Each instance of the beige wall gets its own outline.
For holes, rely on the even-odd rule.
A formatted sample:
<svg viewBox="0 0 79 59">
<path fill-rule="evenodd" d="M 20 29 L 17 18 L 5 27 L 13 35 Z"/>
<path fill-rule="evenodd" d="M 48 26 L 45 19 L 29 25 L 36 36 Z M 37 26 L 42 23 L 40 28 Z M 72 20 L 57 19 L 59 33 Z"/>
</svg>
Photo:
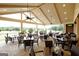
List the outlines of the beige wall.
<svg viewBox="0 0 79 59">
<path fill-rule="evenodd" d="M 79 39 L 79 17 L 77 20 L 77 35 Z"/>
<path fill-rule="evenodd" d="M 75 5 L 74 16 L 74 22 L 79 12 L 79 3 Z"/>
<path fill-rule="evenodd" d="M 77 35 L 78 39 L 79 37 L 79 18 L 76 18 L 76 24 L 74 24 L 74 31 Z"/>
<path fill-rule="evenodd" d="M 78 42 L 76 46 L 79 47 L 79 18 L 77 16 L 76 21 L 76 23 L 74 28 L 75 30 L 75 32 L 77 35 Z"/>
</svg>

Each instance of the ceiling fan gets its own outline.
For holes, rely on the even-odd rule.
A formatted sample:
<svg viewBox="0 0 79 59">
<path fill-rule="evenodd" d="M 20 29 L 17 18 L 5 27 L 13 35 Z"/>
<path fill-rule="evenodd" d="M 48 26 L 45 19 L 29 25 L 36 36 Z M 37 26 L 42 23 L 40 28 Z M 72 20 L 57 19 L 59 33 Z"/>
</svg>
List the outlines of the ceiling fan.
<svg viewBox="0 0 79 59">
<path fill-rule="evenodd" d="M 31 10 L 30 12 L 30 16 L 29 16 L 24 13 L 23 12 L 24 16 L 25 14 L 26 20 L 31 20 L 35 18 L 33 17 L 31 17 Z"/>
<path fill-rule="evenodd" d="M 32 20 L 33 18 L 27 16 L 26 19 L 28 19 Z"/>
<path fill-rule="evenodd" d="M 28 7 L 28 1 L 27 3 L 27 14 L 29 11 L 29 17 L 28 15 L 24 13 L 24 14 L 26 18 L 26 20 L 31 20 L 35 18 L 33 17 L 31 17 L 31 11 Z"/>
</svg>

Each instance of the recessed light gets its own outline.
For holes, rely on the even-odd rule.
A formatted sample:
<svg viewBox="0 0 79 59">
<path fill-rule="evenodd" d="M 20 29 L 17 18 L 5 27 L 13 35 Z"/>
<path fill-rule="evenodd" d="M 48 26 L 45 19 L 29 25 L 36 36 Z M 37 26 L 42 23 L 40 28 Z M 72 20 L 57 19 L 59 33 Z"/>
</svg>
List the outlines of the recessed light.
<svg viewBox="0 0 79 59">
<path fill-rule="evenodd" d="M 47 11 L 50 12 L 49 8 Z"/>
<path fill-rule="evenodd" d="M 65 14 L 67 14 L 66 10 L 64 13 Z"/>
<path fill-rule="evenodd" d="M 66 7 L 66 4 L 61 5 L 64 7 Z"/>
<path fill-rule="evenodd" d="M 69 18 L 63 18 L 67 20 Z"/>
</svg>

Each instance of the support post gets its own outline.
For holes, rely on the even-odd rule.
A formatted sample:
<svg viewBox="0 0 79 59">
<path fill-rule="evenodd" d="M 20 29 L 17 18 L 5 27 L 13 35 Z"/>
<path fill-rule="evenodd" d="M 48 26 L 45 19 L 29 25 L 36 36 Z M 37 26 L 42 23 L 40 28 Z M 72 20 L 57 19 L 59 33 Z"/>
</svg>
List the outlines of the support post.
<svg viewBox="0 0 79 59">
<path fill-rule="evenodd" d="M 20 30 L 22 33 L 23 29 L 23 25 L 22 16 L 22 12 L 21 14 L 21 30 Z"/>
</svg>

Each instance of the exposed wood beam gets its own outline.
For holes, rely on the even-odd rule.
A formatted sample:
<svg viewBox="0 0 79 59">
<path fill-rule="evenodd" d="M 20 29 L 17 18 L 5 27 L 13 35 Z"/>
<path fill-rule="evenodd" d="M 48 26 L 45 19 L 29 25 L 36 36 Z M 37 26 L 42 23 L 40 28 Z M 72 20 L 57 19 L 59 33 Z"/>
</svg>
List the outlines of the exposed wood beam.
<svg viewBox="0 0 79 59">
<path fill-rule="evenodd" d="M 14 14 L 24 12 L 28 12 L 26 11 L 16 11 L 12 12 L 0 12 L 0 15 L 12 14 Z"/>
<path fill-rule="evenodd" d="M 10 5 L 6 4 L 0 4 L 0 8 L 26 8 L 27 6 L 28 5 L 12 5 L 8 4 Z M 29 8 L 38 7 L 40 6 L 28 6 L 28 9 Z"/>
<path fill-rule="evenodd" d="M 44 26 L 44 22 L 37 17 L 35 13 L 31 11 L 34 16 L 41 22 L 42 22 L 42 23 Z"/>
<path fill-rule="evenodd" d="M 33 20 L 32 20 L 36 25 L 37 23 L 37 22 Z"/>
<path fill-rule="evenodd" d="M 19 13 L 24 12 L 29 12 L 25 10 L 25 11 L 20 10 L 22 11 L 18 11 L 10 12 L 0 12 L 0 15 L 9 14 Z M 30 7 L 29 5 L 29 8 L 34 8 L 30 10 L 32 11 L 38 8 L 39 8 L 43 5 L 45 4 L 43 3 L 41 4 L 37 7 Z M 21 6 L 21 8 L 22 8 L 22 7 Z M 27 7 L 26 6 L 26 8 L 27 8 Z"/>
<path fill-rule="evenodd" d="M 33 22 L 29 22 L 25 20 L 23 20 L 23 23 L 27 23 L 34 24 L 42 25 L 43 24 Z"/>
<path fill-rule="evenodd" d="M 0 17 L 0 20 L 7 21 L 18 22 L 20 22 L 20 20 L 16 19 L 9 18 L 5 17 Z"/>
<path fill-rule="evenodd" d="M 28 7 L 38 7 L 42 5 L 43 4 L 45 3 L 28 3 L 24 2 L 26 3 L 0 3 L 0 6 L 4 6 L 5 7 L 13 6 L 13 9 L 15 7 L 27 7 L 28 4 Z M 11 7 L 11 8 L 12 8 L 12 7 Z"/>
<path fill-rule="evenodd" d="M 43 3 L 39 5 L 39 8 L 45 4 L 46 3 Z"/>
<path fill-rule="evenodd" d="M 42 8 L 40 7 L 46 4 L 44 3 L 43 3 L 38 6 L 38 7 L 31 10 L 32 11 L 38 8 Z"/>
<path fill-rule="evenodd" d="M 26 8 L 26 6 L 27 8 L 27 3 L 4 3 L 0 3 L 0 8 Z M 31 8 L 36 7 L 40 7 L 46 3 L 38 3 L 38 5 L 28 5 L 28 9 L 30 6 Z M 30 4 L 32 3 L 28 3 L 29 4 Z"/>
<path fill-rule="evenodd" d="M 0 12 L 0 15 L 8 14 L 12 14 L 24 12 L 30 12 L 26 10 L 21 10 L 19 11 L 17 10 L 15 11 L 9 12 L 11 11 L 7 12 L 8 11 L 4 12 Z M 32 10 L 35 8 L 31 9 Z"/>
<path fill-rule="evenodd" d="M 15 19 L 4 17 L 0 17 L 0 20 L 5 21 L 17 22 L 21 22 L 22 21 L 21 20 Z M 24 23 L 29 23 L 34 24 L 36 23 L 26 21 L 24 20 L 22 20 L 23 24 Z M 36 24 L 42 25 L 38 23 L 37 23 Z"/>
<path fill-rule="evenodd" d="M 23 15 L 24 13 L 25 17 L 28 16 L 28 14 L 27 16 L 24 12 Z"/>
<path fill-rule="evenodd" d="M 39 8 L 45 17 L 46 17 L 50 24 L 51 24 L 51 21 L 50 20 L 46 15 L 41 8 Z"/>
<path fill-rule="evenodd" d="M 61 24 L 62 24 L 62 22 L 59 14 L 55 4 L 53 4 L 55 8 L 57 15 Z"/>
</svg>

